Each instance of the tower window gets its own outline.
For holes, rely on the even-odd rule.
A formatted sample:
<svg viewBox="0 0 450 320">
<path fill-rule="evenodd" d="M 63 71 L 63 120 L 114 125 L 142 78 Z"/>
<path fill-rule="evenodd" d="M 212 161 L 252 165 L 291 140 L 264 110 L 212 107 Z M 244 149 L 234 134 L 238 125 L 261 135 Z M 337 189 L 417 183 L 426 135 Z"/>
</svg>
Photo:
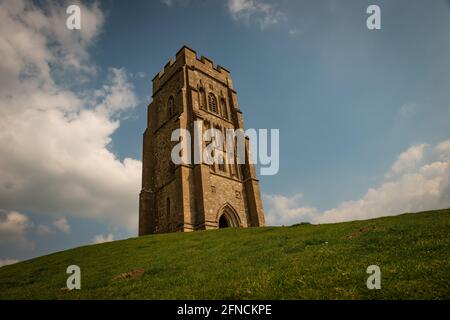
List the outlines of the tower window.
<svg viewBox="0 0 450 320">
<path fill-rule="evenodd" d="M 226 101 L 223 97 L 221 100 L 221 106 L 222 116 L 226 119 L 228 120 L 228 113 Z"/>
<path fill-rule="evenodd" d="M 175 114 L 175 107 L 173 95 L 172 97 L 171 95 L 168 101 L 168 116 L 169 118 Z"/>
<path fill-rule="evenodd" d="M 205 90 L 201 87 L 200 86 L 199 93 L 199 98 L 200 102 L 199 100 L 200 108 L 201 108 L 205 109 L 206 107 L 206 99 Z"/>
<path fill-rule="evenodd" d="M 209 93 L 208 96 L 208 104 L 209 110 L 215 113 L 217 113 L 217 100 L 214 94 L 213 93 Z"/>
<path fill-rule="evenodd" d="M 166 210 L 167 218 L 171 217 L 170 216 L 170 198 L 167 198 L 166 201 Z"/>
<path fill-rule="evenodd" d="M 225 154 L 223 148 L 223 144 L 221 148 L 222 149 L 217 148 L 220 152 L 218 159 L 219 163 L 218 162 L 218 167 L 220 171 L 225 172 Z M 216 128 L 215 128 L 217 131 L 222 133 L 222 138 L 223 136 L 223 131 L 220 126 L 216 126 Z M 221 138 L 219 137 L 215 137 L 215 139 Z M 224 142 L 226 141 L 222 141 L 222 144 L 226 143 Z"/>
</svg>

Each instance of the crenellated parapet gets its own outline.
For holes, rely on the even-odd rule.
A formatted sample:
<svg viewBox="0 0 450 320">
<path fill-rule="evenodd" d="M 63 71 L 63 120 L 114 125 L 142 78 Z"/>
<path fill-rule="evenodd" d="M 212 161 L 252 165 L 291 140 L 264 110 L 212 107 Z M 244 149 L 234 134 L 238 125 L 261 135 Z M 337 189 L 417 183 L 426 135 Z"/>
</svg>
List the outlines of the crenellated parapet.
<svg viewBox="0 0 450 320">
<path fill-rule="evenodd" d="M 184 45 L 176 54 L 175 59 L 171 58 L 160 72 L 156 74 L 152 81 L 153 83 L 153 94 L 155 94 L 165 83 L 167 81 L 183 67 L 185 66 L 191 70 L 203 73 L 214 79 L 219 80 L 225 85 L 232 89 L 232 82 L 230 76 L 230 72 L 224 67 L 216 64 L 210 59 L 204 56 L 199 57 L 198 59 L 196 51 Z"/>
</svg>

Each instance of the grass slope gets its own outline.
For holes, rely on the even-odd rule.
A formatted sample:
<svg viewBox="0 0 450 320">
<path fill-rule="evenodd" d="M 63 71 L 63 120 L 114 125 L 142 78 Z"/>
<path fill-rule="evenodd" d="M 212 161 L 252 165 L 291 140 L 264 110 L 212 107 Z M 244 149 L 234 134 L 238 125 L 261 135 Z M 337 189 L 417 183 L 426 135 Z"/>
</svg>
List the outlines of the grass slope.
<svg viewBox="0 0 450 320">
<path fill-rule="evenodd" d="M 185 233 L 154 235 L 77 248 L 0 268 L 0 299 L 114 299 L 118 298 L 133 299 L 390 299 L 450 299 L 449 275 L 450 267 L 450 209 L 360 221 L 323 225 L 311 225 L 305 224 L 289 227 L 275 227 L 240 229 L 227 229 Z M 64 291 L 67 276 L 66 267 L 74 263 L 81 267 L 82 290 Z M 380 266 L 382 274 L 381 290 L 368 290 L 366 286 L 366 268 L 373 264 Z M 129 278 L 123 274 L 135 270 Z"/>
</svg>

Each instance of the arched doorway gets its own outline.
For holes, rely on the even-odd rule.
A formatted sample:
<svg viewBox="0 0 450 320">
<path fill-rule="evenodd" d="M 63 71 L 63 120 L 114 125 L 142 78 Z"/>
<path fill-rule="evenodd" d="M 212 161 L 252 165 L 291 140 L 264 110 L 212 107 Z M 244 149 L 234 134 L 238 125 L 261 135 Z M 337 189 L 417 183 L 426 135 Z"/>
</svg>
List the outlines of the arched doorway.
<svg viewBox="0 0 450 320">
<path fill-rule="evenodd" d="M 225 204 L 219 211 L 217 217 L 218 217 L 217 224 L 218 228 L 236 227 L 240 227 L 241 225 L 239 216 L 234 209 L 229 204 Z"/>
<path fill-rule="evenodd" d="M 225 228 L 230 227 L 229 222 L 227 220 L 225 215 L 223 213 L 219 220 L 219 228 Z"/>
</svg>

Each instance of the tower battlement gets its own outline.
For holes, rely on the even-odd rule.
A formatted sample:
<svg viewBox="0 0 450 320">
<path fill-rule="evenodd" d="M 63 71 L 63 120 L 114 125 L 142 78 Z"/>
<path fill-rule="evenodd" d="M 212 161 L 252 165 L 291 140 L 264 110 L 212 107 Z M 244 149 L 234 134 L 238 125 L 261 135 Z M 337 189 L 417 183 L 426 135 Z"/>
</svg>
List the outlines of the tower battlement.
<svg viewBox="0 0 450 320">
<path fill-rule="evenodd" d="M 229 70 L 222 66 L 214 63 L 214 61 L 202 55 L 199 59 L 196 51 L 185 45 L 176 53 L 175 59 L 171 58 L 169 60 L 161 71 L 156 74 L 152 80 L 153 86 L 153 93 L 155 93 L 178 69 L 184 65 L 188 66 L 190 68 L 204 71 L 213 74 L 213 76 L 221 78 L 225 83 L 230 76 Z"/>
</svg>

